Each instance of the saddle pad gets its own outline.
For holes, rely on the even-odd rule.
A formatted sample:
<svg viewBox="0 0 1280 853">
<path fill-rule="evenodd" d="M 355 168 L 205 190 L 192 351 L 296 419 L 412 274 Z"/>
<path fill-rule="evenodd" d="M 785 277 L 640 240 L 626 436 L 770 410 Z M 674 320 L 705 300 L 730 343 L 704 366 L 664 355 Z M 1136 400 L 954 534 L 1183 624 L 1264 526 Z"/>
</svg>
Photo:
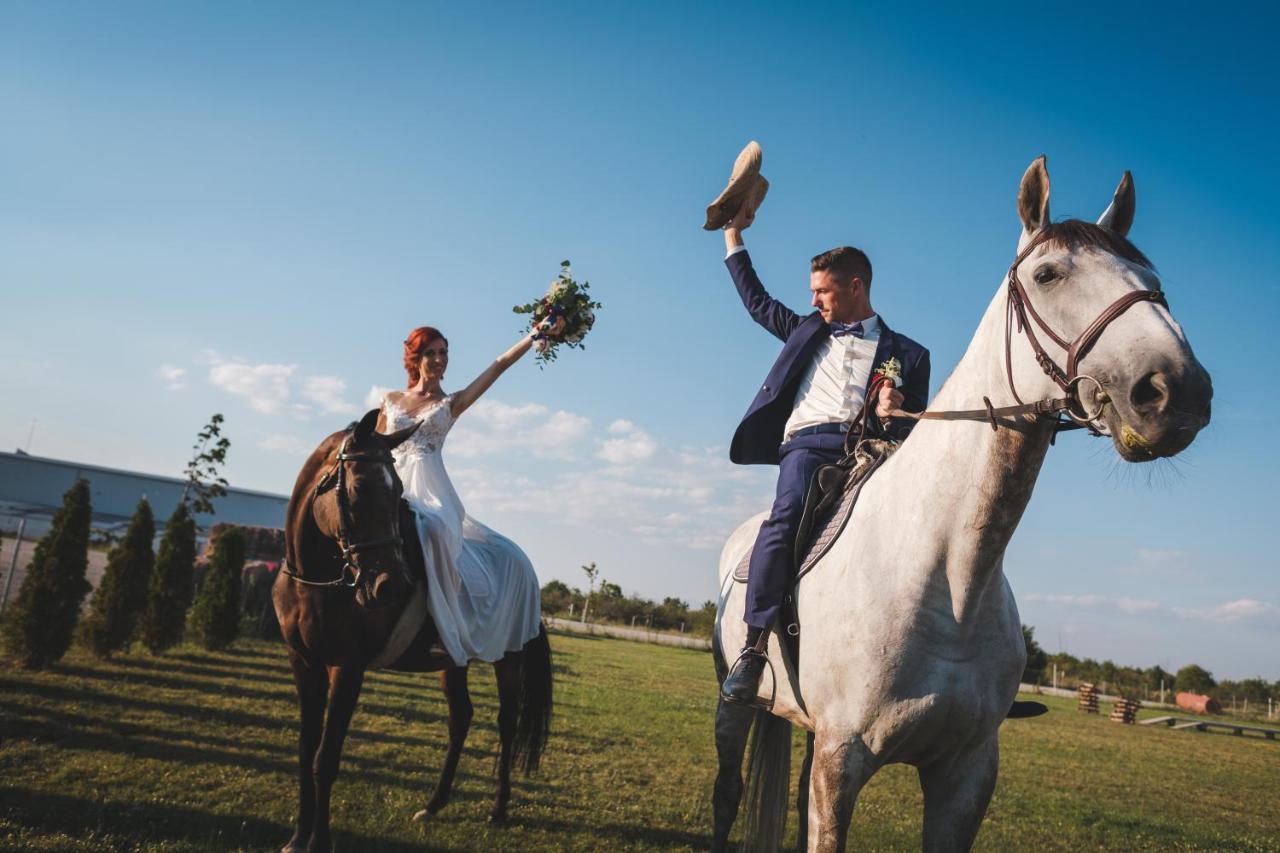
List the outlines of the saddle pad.
<svg viewBox="0 0 1280 853">
<path fill-rule="evenodd" d="M 811 540 L 796 576 L 796 582 L 825 555 L 847 524 L 863 485 L 888 456 L 886 454 L 876 458 L 854 477 L 850 477 L 849 482 L 840 500 L 825 517 L 816 519 L 812 529 Z M 735 568 L 733 574 L 733 580 L 744 584 L 748 579 L 750 561 L 755 546 L 748 550 Z"/>
<path fill-rule="evenodd" d="M 797 573 L 797 582 L 827 553 L 847 524 L 862 488 L 887 457 L 880 456 L 854 478 L 846 489 L 841 500 L 825 519 L 816 519 L 812 531 L 810 544 Z"/>
<path fill-rule="evenodd" d="M 406 651 L 422 627 L 429 613 L 427 598 L 423 582 L 414 585 L 410 599 L 401 613 L 384 647 L 369 664 L 369 669 L 380 669 L 391 665 Z"/>
</svg>

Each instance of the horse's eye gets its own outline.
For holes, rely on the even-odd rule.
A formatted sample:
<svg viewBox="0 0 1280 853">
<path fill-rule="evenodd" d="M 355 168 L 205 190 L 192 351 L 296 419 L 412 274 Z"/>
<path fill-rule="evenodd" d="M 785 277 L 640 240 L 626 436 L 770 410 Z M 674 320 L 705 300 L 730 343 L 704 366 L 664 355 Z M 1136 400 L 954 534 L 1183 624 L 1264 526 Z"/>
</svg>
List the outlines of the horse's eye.
<svg viewBox="0 0 1280 853">
<path fill-rule="evenodd" d="M 1059 277 L 1058 272 L 1052 265 L 1045 265 L 1036 270 L 1033 277 L 1037 284 L 1045 285 Z"/>
</svg>

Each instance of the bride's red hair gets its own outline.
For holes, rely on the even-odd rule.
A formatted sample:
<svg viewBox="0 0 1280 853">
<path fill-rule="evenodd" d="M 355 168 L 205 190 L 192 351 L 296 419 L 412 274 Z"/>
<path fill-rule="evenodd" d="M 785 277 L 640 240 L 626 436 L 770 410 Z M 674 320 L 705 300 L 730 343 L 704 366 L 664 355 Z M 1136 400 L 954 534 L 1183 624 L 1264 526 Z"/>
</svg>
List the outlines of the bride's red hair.
<svg viewBox="0 0 1280 853">
<path fill-rule="evenodd" d="M 420 376 L 418 366 L 424 350 L 432 343 L 438 340 L 443 340 L 447 346 L 448 341 L 439 330 L 433 327 L 423 326 L 412 330 L 404 342 L 403 363 L 408 376 L 408 387 L 411 388 L 418 383 Z"/>
</svg>

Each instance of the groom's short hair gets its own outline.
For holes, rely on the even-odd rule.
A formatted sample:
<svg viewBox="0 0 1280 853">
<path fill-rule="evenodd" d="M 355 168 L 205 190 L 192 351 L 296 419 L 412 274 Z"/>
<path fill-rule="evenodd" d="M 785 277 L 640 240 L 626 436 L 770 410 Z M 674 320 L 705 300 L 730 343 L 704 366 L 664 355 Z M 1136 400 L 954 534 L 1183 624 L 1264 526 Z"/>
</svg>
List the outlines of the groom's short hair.
<svg viewBox="0 0 1280 853">
<path fill-rule="evenodd" d="M 811 272 L 830 271 L 842 285 L 848 285 L 855 277 L 861 279 L 868 293 L 872 282 L 872 268 L 870 260 L 864 252 L 854 247 L 842 246 L 824 252 L 814 257 L 811 262 Z"/>
</svg>

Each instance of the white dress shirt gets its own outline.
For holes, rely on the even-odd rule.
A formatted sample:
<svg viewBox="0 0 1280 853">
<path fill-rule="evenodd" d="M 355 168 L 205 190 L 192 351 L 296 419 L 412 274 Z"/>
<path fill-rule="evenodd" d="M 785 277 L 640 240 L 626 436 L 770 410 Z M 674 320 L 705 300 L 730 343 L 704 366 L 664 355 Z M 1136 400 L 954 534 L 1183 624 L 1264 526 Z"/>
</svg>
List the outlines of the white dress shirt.
<svg viewBox="0 0 1280 853">
<path fill-rule="evenodd" d="M 792 412 L 784 428 L 784 442 L 790 440 L 799 429 L 823 424 L 847 422 L 862 407 L 871 374 L 881 329 L 877 314 L 861 321 L 865 335 L 861 339 L 851 334 L 829 338 L 820 345 L 797 391 Z"/>
</svg>

